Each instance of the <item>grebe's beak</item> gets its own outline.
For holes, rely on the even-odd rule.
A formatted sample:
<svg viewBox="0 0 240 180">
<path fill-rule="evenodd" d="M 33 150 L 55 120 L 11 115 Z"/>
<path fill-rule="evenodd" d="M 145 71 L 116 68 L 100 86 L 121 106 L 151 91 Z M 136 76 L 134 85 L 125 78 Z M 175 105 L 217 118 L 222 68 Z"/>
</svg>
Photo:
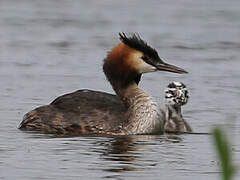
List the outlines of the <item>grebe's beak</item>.
<svg viewBox="0 0 240 180">
<path fill-rule="evenodd" d="M 156 70 L 163 71 L 167 71 L 175 73 L 183 74 L 185 73 L 189 73 L 183 69 L 173 65 L 169 64 L 166 63 L 161 60 L 160 62 L 158 61 L 153 65 L 158 69 Z"/>
</svg>

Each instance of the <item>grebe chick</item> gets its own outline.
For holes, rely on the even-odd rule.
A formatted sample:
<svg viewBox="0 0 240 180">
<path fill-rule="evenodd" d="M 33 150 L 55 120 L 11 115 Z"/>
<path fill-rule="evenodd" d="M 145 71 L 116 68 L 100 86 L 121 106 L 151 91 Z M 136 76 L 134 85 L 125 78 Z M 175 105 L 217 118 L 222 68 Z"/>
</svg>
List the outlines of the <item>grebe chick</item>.
<svg viewBox="0 0 240 180">
<path fill-rule="evenodd" d="M 19 128 L 23 130 L 42 131 L 40 132 L 55 134 L 63 136 L 73 136 L 85 134 L 102 134 L 119 135 L 138 134 L 163 133 L 163 128 L 164 114 L 161 113 L 156 103 L 142 90 L 138 86 L 142 74 L 157 71 L 166 71 L 183 74 L 188 72 L 182 69 L 164 62 L 158 55 L 157 51 L 144 42 L 139 36 L 135 34 L 128 38 L 124 33 L 119 33 L 121 42 L 117 46 L 113 48 L 104 60 L 103 69 L 105 75 L 116 93 L 116 95 L 114 95 L 103 92 L 88 90 L 81 90 L 58 97 L 53 102 L 48 105 L 42 106 L 31 111 L 24 116 Z"/>
<path fill-rule="evenodd" d="M 185 84 L 184 84 L 180 82 L 174 82 L 170 83 L 165 91 L 165 98 L 166 110 L 164 128 L 165 132 L 192 132 L 192 130 L 190 126 L 184 119 L 182 115 L 181 108 L 183 105 L 187 104 L 188 100 L 189 97 L 187 88 L 186 88 Z"/>
</svg>

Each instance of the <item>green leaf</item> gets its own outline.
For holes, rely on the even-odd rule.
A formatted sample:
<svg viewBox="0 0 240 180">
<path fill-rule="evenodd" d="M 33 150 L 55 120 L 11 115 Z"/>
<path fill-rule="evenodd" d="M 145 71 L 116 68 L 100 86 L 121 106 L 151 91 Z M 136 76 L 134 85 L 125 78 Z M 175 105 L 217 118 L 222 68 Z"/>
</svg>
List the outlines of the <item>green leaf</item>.
<svg viewBox="0 0 240 180">
<path fill-rule="evenodd" d="M 220 159 L 222 171 L 222 179 L 225 180 L 232 180 L 232 178 L 235 172 L 235 169 L 233 165 L 232 158 L 231 149 L 226 137 L 226 136 L 223 131 L 219 128 L 215 128 L 213 131 L 214 140 L 216 147 L 216 151 L 217 149 L 219 159 Z"/>
</svg>

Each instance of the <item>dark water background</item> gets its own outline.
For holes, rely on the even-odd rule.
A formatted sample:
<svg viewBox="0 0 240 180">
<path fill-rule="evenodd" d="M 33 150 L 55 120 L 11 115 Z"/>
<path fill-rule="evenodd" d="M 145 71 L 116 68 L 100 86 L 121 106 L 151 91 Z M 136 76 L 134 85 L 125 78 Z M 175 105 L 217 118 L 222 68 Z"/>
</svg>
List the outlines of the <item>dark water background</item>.
<svg viewBox="0 0 240 180">
<path fill-rule="evenodd" d="M 133 179 L 216 180 L 220 179 L 219 163 L 216 157 L 211 135 L 180 135 L 178 140 L 170 140 L 165 136 L 92 137 L 52 138 L 46 135 L 21 132 L 17 128 L 24 114 L 35 107 L 49 103 L 59 95 L 84 88 L 113 92 L 102 72 L 102 61 L 108 51 L 118 42 L 118 32 L 137 32 L 150 44 L 157 49 L 160 55 L 165 61 L 182 67 L 189 71 L 189 75 L 181 75 L 159 72 L 144 75 L 140 86 L 157 100 L 163 106 L 163 90 L 169 82 L 175 80 L 182 81 L 188 86 L 190 93 L 190 101 L 184 108 L 184 116 L 192 126 L 195 132 L 210 132 L 217 124 L 224 127 L 232 144 L 234 162 L 239 166 L 240 158 L 240 143 L 238 138 L 240 134 L 240 8 L 240 1 L 208 0 L 195 1 L 187 0 L 169 1 L 165 0 L 131 1 L 90 0 L 86 1 L 60 0 L 44 0 L 40 1 L 22 0 L 0 0 L 0 158 L 0 179 L 19 180 L 46 179 L 52 180 L 65 179 Z M 240 177 L 238 172 L 236 180 Z"/>
</svg>

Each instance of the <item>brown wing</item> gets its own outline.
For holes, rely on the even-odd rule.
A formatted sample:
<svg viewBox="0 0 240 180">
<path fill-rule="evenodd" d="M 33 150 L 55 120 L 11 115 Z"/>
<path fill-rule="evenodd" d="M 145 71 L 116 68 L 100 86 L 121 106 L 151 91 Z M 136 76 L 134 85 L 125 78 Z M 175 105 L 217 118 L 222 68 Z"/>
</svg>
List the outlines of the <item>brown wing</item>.
<svg viewBox="0 0 240 180">
<path fill-rule="evenodd" d="M 61 96 L 55 99 L 51 104 L 37 108 L 31 111 L 25 115 L 19 129 L 29 130 L 40 131 L 47 133 L 71 135 L 99 133 L 105 133 L 110 132 L 117 133 L 121 129 L 121 125 L 125 120 L 124 116 L 127 110 L 126 108 L 117 96 L 107 93 L 89 90 L 80 90 L 75 92 Z"/>
</svg>

